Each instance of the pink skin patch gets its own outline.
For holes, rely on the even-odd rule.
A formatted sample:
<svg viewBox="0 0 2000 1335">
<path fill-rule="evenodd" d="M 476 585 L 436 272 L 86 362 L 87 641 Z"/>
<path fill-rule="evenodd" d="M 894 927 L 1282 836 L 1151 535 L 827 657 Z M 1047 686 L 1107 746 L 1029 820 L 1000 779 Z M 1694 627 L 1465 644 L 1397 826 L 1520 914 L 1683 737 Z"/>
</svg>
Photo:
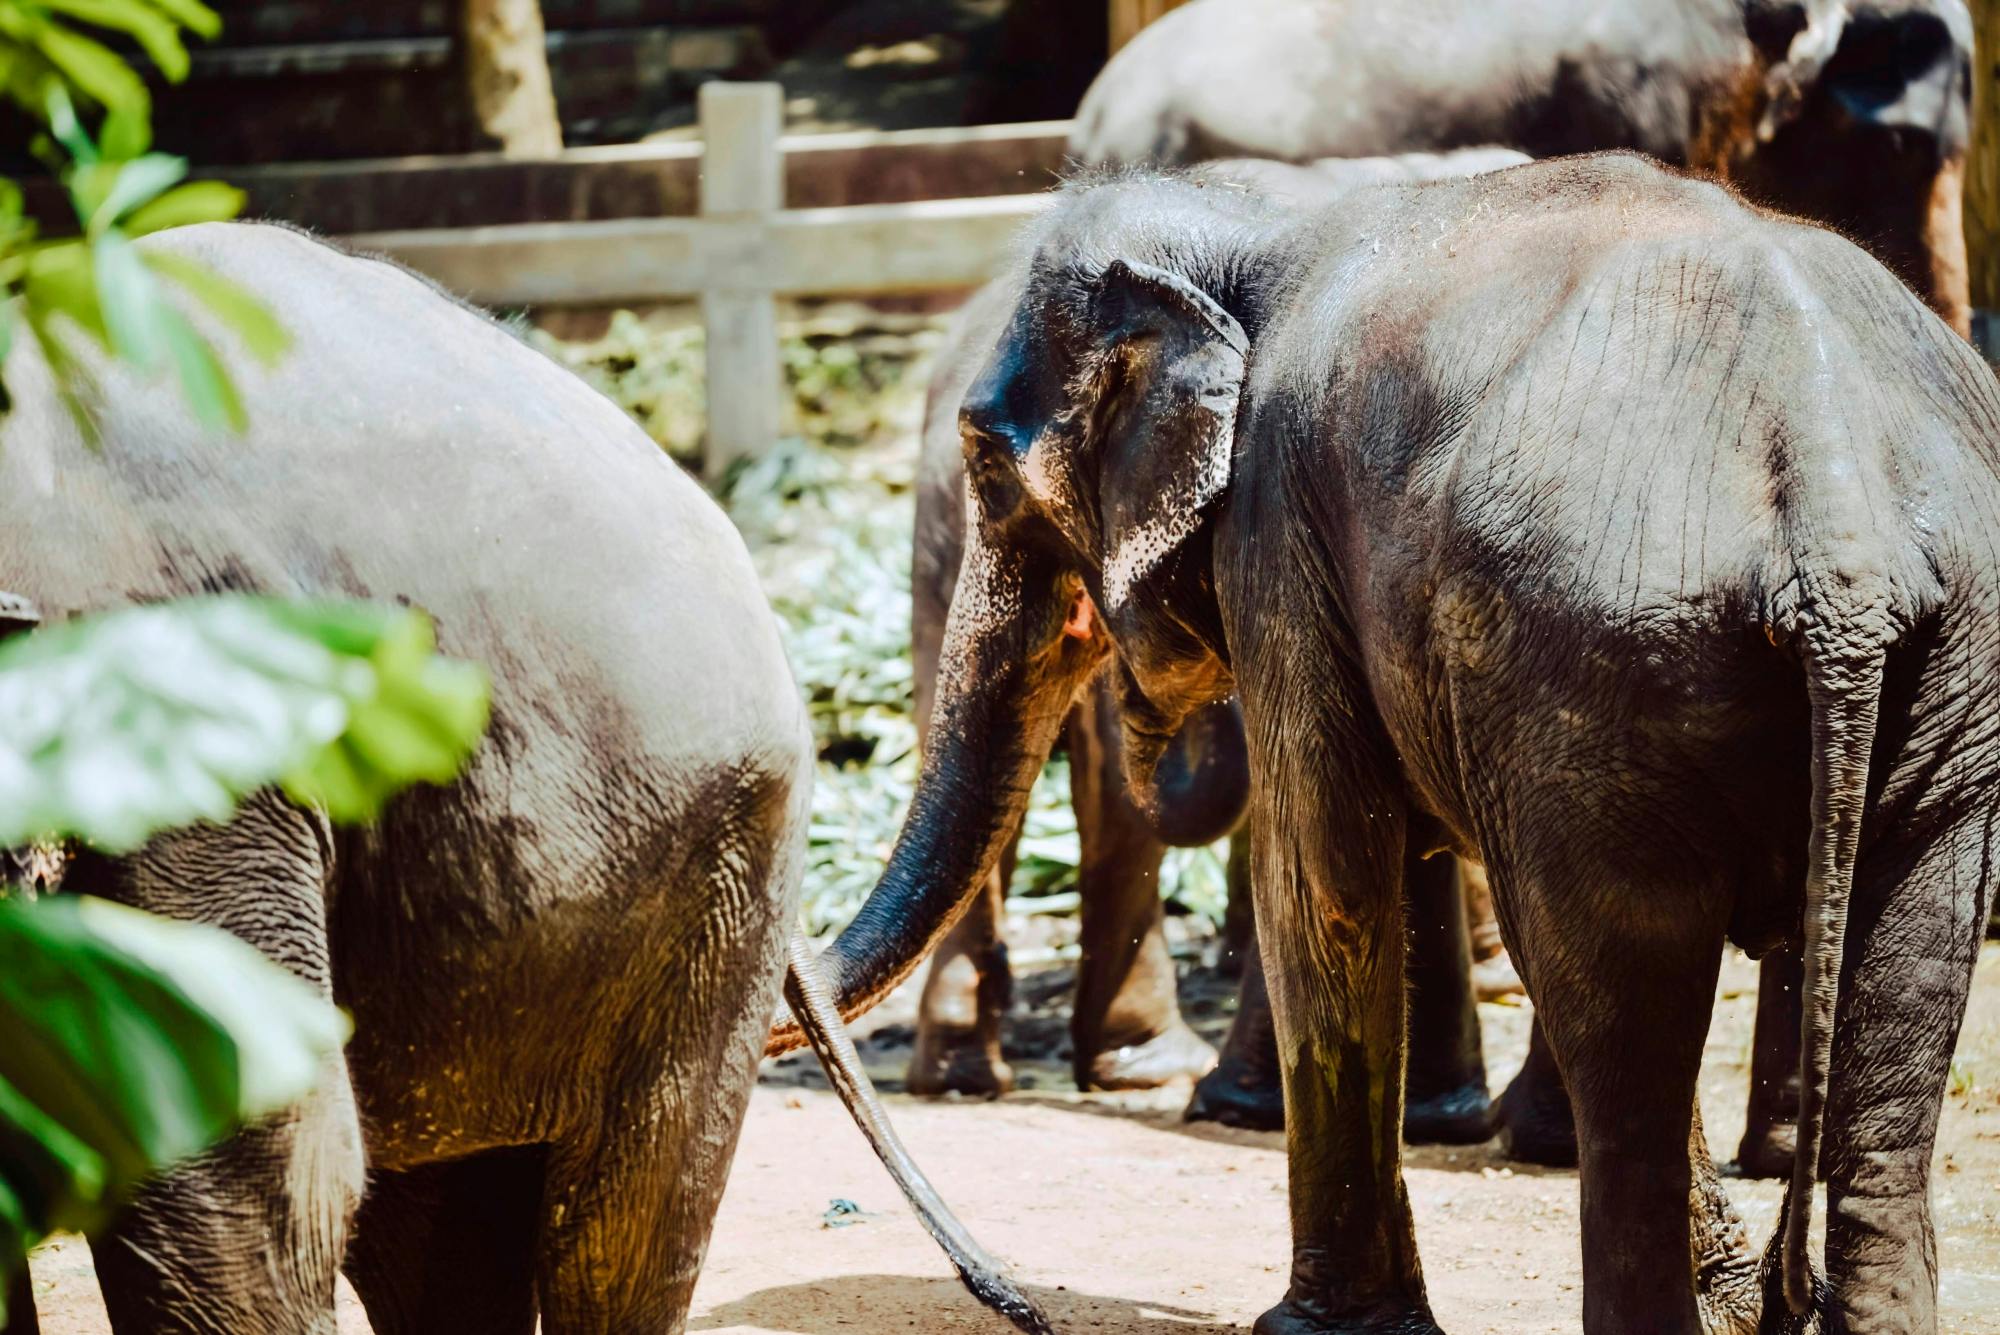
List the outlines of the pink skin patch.
<svg viewBox="0 0 2000 1335">
<path fill-rule="evenodd" d="M 1095 617 L 1095 608 L 1086 590 L 1079 587 L 1075 592 L 1070 610 L 1063 626 L 1063 635 L 1082 641 L 1090 639 L 1094 631 Z"/>
</svg>

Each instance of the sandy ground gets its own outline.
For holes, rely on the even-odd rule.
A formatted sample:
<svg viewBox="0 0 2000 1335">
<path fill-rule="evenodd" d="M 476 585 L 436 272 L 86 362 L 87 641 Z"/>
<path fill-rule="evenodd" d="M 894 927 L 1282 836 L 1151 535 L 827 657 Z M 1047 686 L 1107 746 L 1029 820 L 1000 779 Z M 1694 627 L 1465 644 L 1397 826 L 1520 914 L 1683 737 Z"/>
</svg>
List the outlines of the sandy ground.
<svg viewBox="0 0 2000 1335">
<path fill-rule="evenodd" d="M 1068 1081 L 1060 1043 L 1067 968 L 1055 964 L 1022 979 L 1012 1056 L 1027 1088 L 999 1104 L 889 1099 L 903 1136 L 983 1243 L 1010 1262 L 1063 1330 L 1138 1335 L 1240 1330 L 1283 1293 L 1288 1251 L 1282 1137 L 1181 1124 L 1185 1091 L 1081 1096 Z M 815 1071 L 793 1062 L 768 1069 L 754 1098 L 689 1325 L 690 1331 L 797 1333 L 1009 1330 L 965 1296 Z M 1436 1316 L 1455 1335 L 1576 1331 L 1580 1310 L 1576 1175 L 1510 1166 L 1490 1147 L 1412 1150 L 1407 1175 Z M 1935 1189 L 1947 1335 L 2000 1330 L 2000 947 L 1986 948 L 1945 1111 Z M 1704 1070 L 1703 1105 L 1712 1143 L 1728 1154 L 1741 1128 L 1755 981 L 1755 966 L 1736 958 L 1726 965 Z M 82 1242 L 61 1240 L 35 1258 L 38 1295 L 48 1335 L 96 1335 L 106 1329 Z M 909 997 L 898 997 L 870 1019 L 862 1051 L 884 1085 L 896 1086 L 907 1054 Z M 1517 1006 L 1481 1008 L 1495 1090 L 1512 1073 L 1524 1050 L 1529 1012 Z M 1730 1187 L 1756 1238 L 1767 1237 L 1775 1217 L 1779 1184 L 1735 1181 Z M 1199 972 L 1186 991 L 1199 1028 L 1217 1034 L 1227 1020 L 1222 988 Z M 856 1202 L 868 1215 L 847 1227 L 826 1227 L 821 1215 L 836 1198 Z M 365 1333 L 366 1320 L 343 1287 L 342 1335 Z"/>
</svg>

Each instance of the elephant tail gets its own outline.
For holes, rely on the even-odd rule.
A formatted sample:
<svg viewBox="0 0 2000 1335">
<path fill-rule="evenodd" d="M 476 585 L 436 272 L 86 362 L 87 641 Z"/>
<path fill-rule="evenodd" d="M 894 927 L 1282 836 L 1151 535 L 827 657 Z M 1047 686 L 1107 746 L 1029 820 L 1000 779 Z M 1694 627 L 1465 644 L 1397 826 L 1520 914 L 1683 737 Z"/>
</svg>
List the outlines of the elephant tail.
<svg viewBox="0 0 2000 1335">
<path fill-rule="evenodd" d="M 1810 620 L 1799 629 L 1811 721 L 1811 824 L 1805 901 L 1801 1087 L 1796 1156 L 1784 1214 L 1783 1277 L 1786 1304 L 1801 1316 L 1812 1308 L 1814 1281 L 1808 1252 L 1814 1188 L 1818 1177 L 1846 929 L 1890 634 L 1865 615 L 1828 626 L 1834 618 Z M 1856 625 L 1870 629 L 1857 637 Z"/>
<path fill-rule="evenodd" d="M 785 997 L 845 1106 L 928 1232 L 943 1249 L 964 1285 L 978 1300 L 1030 1335 L 1054 1335 L 1054 1326 L 1008 1274 L 1004 1266 L 984 1250 L 952 1213 L 900 1140 L 874 1090 L 808 943 L 795 934 L 789 947 Z"/>
</svg>

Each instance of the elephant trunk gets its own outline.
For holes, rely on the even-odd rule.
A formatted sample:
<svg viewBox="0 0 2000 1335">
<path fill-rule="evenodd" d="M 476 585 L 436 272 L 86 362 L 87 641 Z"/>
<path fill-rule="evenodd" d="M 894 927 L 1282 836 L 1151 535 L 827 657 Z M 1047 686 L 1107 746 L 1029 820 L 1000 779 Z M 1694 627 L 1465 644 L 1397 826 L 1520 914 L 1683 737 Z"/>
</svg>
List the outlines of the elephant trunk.
<svg viewBox="0 0 2000 1335">
<path fill-rule="evenodd" d="M 1104 652 L 1102 633 L 1064 633 L 1063 606 L 1052 579 L 1034 580 L 1018 559 L 997 556 L 976 541 L 968 544 L 941 654 L 937 697 L 925 737 L 923 766 L 915 796 L 884 874 L 852 921 L 819 958 L 818 965 L 842 1019 L 854 1019 L 899 985 L 956 923 L 1018 829 L 1034 782 L 1046 762 L 1072 698 Z M 766 1056 L 788 1053 L 807 1041 L 796 1023 L 780 1023 L 767 1038 Z"/>
</svg>

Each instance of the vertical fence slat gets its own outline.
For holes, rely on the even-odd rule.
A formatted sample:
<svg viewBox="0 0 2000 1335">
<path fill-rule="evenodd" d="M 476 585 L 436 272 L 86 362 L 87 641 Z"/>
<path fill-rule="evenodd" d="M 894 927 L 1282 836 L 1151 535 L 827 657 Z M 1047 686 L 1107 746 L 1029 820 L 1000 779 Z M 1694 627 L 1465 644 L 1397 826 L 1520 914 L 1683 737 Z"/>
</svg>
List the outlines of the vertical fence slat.
<svg viewBox="0 0 2000 1335">
<path fill-rule="evenodd" d="M 701 298 L 706 342 L 708 436 L 706 466 L 717 477 L 735 460 L 768 452 L 779 432 L 782 380 L 775 299 L 769 288 L 706 290 Z M 762 229 L 783 205 L 783 172 L 778 140 L 782 124 L 782 94 L 777 84 L 709 82 L 699 89 L 699 114 L 704 146 L 700 212 Z"/>
</svg>

